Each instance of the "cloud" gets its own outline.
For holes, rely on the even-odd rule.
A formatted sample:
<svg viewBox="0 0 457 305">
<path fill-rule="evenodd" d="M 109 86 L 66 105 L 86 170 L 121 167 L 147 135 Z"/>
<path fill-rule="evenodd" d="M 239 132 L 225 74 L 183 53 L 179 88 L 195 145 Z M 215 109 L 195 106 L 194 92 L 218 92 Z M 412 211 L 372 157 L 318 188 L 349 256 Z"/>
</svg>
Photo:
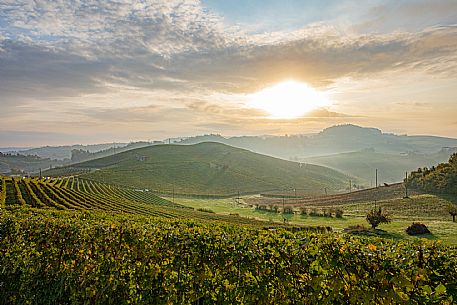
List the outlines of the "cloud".
<svg viewBox="0 0 457 305">
<path fill-rule="evenodd" d="M 383 1 L 367 10 L 367 12 L 358 17 L 363 21 L 352 26 L 355 30 L 366 32 L 389 32 L 401 30 L 404 31 L 413 31 L 438 25 L 443 25 L 456 24 L 455 13 L 457 10 L 457 2 L 453 0 L 427 1 L 423 0 L 413 1 L 401 1 L 403 2 L 388 0 L 390 1 Z"/>
<path fill-rule="evenodd" d="M 225 46 L 231 40 L 231 36 L 224 30 L 220 18 L 204 9 L 197 0 L 135 1 L 120 0 L 116 1 L 61 1 L 45 0 L 37 2 L 33 1 L 19 0 L 10 1 L 6 0 L 0 4 L 0 17 L 10 25 L 7 31 L 10 37 L 18 37 L 18 33 L 42 44 L 48 45 L 90 56 L 114 56 L 121 57 L 133 54 L 156 54 L 167 56 L 180 52 Z"/>
<path fill-rule="evenodd" d="M 171 0 L 129 1 L 125 0 L 51 1 L 2 0 L 0 4 L 0 119 L 19 128 L 24 124 L 24 114 L 32 114 L 34 124 L 51 129 L 52 120 L 58 122 L 84 120 L 97 125 L 118 122 L 131 125 L 139 129 L 141 124 L 158 128 L 159 123 L 176 131 L 178 127 L 186 131 L 195 126 L 202 128 L 232 126 L 231 131 L 246 128 L 284 131 L 279 121 L 264 120 L 265 112 L 245 107 L 237 101 L 228 102 L 213 98 L 218 94 L 233 95 L 251 93 L 274 83 L 291 78 L 307 82 L 316 87 L 330 87 L 343 78 L 357 79 L 383 77 L 393 71 L 428 73 L 434 77 L 453 79 L 457 71 L 457 25 L 451 23 L 446 12 L 451 11 L 455 2 L 446 1 L 445 9 L 415 2 L 401 5 L 402 15 L 415 20 L 416 27 L 379 33 L 371 30 L 381 28 L 383 23 L 394 23 L 384 10 L 391 11 L 392 3 L 378 8 L 380 18 L 363 32 L 358 26 L 343 28 L 326 21 L 309 24 L 298 30 L 256 34 L 248 33 L 235 26 L 228 26 L 223 17 L 208 10 L 198 0 Z M 344 120 L 352 115 L 323 109 L 308 115 L 307 120 Z M 443 23 L 423 22 L 424 16 L 446 15 Z M 169 128 L 161 127 L 165 133 Z"/>
<path fill-rule="evenodd" d="M 3 40 L 0 44 L 2 51 L 0 54 L 0 90 L 2 93 L 1 101 L 8 100 L 15 100 L 15 98 L 36 98 L 47 99 L 62 96 L 79 96 L 81 92 L 88 93 L 103 91 L 102 85 L 94 79 L 107 73 L 110 65 L 102 61 L 92 61 L 80 56 L 52 50 L 31 44 L 10 40 Z"/>
<path fill-rule="evenodd" d="M 183 90 L 202 88 L 235 92 L 248 92 L 284 79 L 293 78 L 309 82 L 316 86 L 330 85 L 337 78 L 348 76 L 356 77 L 393 69 L 421 69 L 435 73 L 450 74 L 456 71 L 457 28 L 452 25 L 428 29 L 418 32 L 399 32 L 384 34 L 348 34 L 328 24 L 322 23 L 313 24 L 296 31 L 249 35 L 234 27 L 224 26 L 222 17 L 210 12 L 197 1 L 185 0 L 163 1 L 96 1 L 92 3 L 48 0 L 39 2 L 19 1 L 5 1 L 0 4 L 0 17 L 7 23 L 6 38 L 0 42 L 0 62 L 3 73 L 0 78 L 10 92 L 30 84 L 30 95 L 47 97 L 54 95 L 69 96 L 81 93 L 100 91 L 105 83 L 123 85 L 153 90 L 158 88 L 167 89 L 178 87 Z M 24 90 L 15 94 L 22 96 L 29 94 Z"/>
<path fill-rule="evenodd" d="M 0 68 L 2 72 L 0 76 L 1 102 L 5 105 L 19 99 L 32 98 L 46 99 L 107 92 L 114 87 L 129 86 L 134 89 L 188 91 L 219 91 L 243 93 L 252 92 L 270 84 L 286 79 L 292 78 L 305 81 L 317 86 L 331 85 L 336 79 L 349 76 L 355 78 L 392 70 L 422 70 L 435 75 L 452 76 L 457 70 L 457 27 L 441 27 L 417 33 L 399 33 L 388 35 L 367 35 L 351 37 L 341 37 L 327 33 L 323 36 L 307 34 L 308 38 L 278 43 L 260 45 L 259 39 L 244 46 L 218 48 L 203 52 L 187 52 L 176 54 L 171 59 L 165 59 L 156 54 L 147 54 L 136 57 L 115 58 L 108 56 L 104 58 L 92 58 L 66 52 L 37 44 L 10 40 L 0 41 Z"/>
<path fill-rule="evenodd" d="M 457 28 L 453 26 L 429 29 L 416 33 L 373 34 L 340 36 L 338 32 L 318 32 L 314 36 L 306 31 L 306 38 L 264 45 L 252 43 L 248 46 L 229 51 L 223 50 L 215 50 L 210 54 L 177 57 L 177 64 L 182 70 L 182 74 L 189 79 L 195 66 L 199 67 L 199 74 L 194 76 L 194 81 L 204 82 L 210 78 L 213 85 L 225 90 L 247 92 L 255 90 L 260 87 L 286 79 L 294 78 L 311 83 L 316 86 L 323 86 L 331 84 L 334 80 L 344 77 L 365 77 L 369 75 L 387 71 L 402 70 L 421 70 L 449 76 L 457 71 Z"/>
</svg>

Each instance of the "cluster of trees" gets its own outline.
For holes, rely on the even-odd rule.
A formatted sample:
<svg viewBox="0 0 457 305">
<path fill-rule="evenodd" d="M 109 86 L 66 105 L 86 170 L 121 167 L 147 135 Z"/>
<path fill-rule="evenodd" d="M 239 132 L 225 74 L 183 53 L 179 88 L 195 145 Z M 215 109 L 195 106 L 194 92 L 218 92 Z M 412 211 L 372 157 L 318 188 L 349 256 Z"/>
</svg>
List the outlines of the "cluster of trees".
<svg viewBox="0 0 457 305">
<path fill-rule="evenodd" d="M 343 218 L 344 211 L 340 208 L 323 208 L 321 209 L 304 207 L 300 207 L 299 210 L 300 215 L 306 216 L 307 215 L 317 217 L 330 217 Z M 258 210 L 276 213 L 289 214 L 295 214 L 293 206 L 284 206 L 282 209 L 280 206 L 271 204 L 267 206 L 268 205 L 262 205 L 260 204 L 255 206 L 256 210 Z"/>
<path fill-rule="evenodd" d="M 457 194 L 457 152 L 451 155 L 448 163 L 442 163 L 437 166 L 433 166 L 429 169 L 430 168 L 420 168 L 416 171 L 412 172 L 408 178 L 408 187 L 414 188 L 436 193 L 440 193 Z"/>
</svg>

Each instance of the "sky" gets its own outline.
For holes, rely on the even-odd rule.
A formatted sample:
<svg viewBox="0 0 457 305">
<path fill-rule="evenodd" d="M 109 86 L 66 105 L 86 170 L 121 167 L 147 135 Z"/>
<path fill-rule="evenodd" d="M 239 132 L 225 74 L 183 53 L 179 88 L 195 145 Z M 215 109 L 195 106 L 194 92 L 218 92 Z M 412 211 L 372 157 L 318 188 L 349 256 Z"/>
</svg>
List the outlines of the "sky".
<svg viewBox="0 0 457 305">
<path fill-rule="evenodd" d="M 386 132 L 411 135 L 422 134 L 457 137 L 457 1 L 401 1 L 229 0 L 124 0 L 42 0 L 36 1 L 14 0 L 0 0 L 0 147 L 159 140 L 171 137 L 218 133 L 226 136 L 304 134 L 316 132 L 329 126 L 348 123 L 379 128 Z M 316 103 L 315 96 L 326 100 L 322 103 Z M 294 114 L 286 117 L 278 113 Z M 280 112 L 286 106 L 290 111 Z"/>
</svg>

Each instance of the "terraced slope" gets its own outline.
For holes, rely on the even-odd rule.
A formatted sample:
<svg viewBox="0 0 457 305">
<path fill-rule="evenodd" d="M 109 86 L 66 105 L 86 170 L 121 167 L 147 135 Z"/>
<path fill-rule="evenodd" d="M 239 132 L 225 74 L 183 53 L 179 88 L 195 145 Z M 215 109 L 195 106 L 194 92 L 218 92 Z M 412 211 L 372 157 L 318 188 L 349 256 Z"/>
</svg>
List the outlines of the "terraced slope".
<svg viewBox="0 0 457 305">
<path fill-rule="evenodd" d="M 270 190 L 278 190 L 286 188 L 299 188 L 309 194 L 321 194 L 325 188 L 330 192 L 338 192 L 345 188 L 348 180 L 348 176 L 326 167 L 297 163 L 274 158 L 218 143 L 201 143 L 194 145 L 160 145 L 137 149 L 103 158 L 73 165 L 69 168 L 61 168 L 46 172 L 46 175 L 56 176 L 71 172 L 81 174 L 82 177 L 96 181 L 142 189 L 149 189 L 169 194 L 173 192 L 183 194 L 206 195 L 234 195 L 238 193 L 257 193 Z"/>
</svg>

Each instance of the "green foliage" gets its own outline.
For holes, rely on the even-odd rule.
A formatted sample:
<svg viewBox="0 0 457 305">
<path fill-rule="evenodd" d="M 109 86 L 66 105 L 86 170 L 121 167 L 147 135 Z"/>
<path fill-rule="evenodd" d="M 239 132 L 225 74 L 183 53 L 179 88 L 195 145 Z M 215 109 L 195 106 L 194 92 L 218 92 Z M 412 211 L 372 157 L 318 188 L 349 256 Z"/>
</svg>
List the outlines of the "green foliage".
<svg viewBox="0 0 457 305">
<path fill-rule="evenodd" d="M 0 185 L 1 190 L 0 193 L 0 207 L 3 207 L 5 205 L 6 195 L 6 177 L 1 176 Z"/>
<path fill-rule="evenodd" d="M 22 205 L 26 205 L 26 203 L 22 196 L 22 194 L 16 179 L 14 178 L 13 177 L 12 182 L 13 183 L 15 190 L 16 194 L 17 202 Z"/>
<path fill-rule="evenodd" d="M 450 204 L 448 207 L 448 212 L 453 218 L 453 222 L 457 221 L 455 219 L 455 218 L 457 215 L 457 206 L 453 204 Z"/>
<path fill-rule="evenodd" d="M 340 208 L 337 208 L 335 211 L 335 217 L 338 218 L 343 218 L 344 211 Z"/>
<path fill-rule="evenodd" d="M 212 210 L 208 208 L 198 208 L 197 211 L 206 212 L 206 213 L 210 213 L 214 214 L 215 212 Z"/>
<path fill-rule="evenodd" d="M 293 232 L 280 229 L 265 230 L 240 226 L 124 215 L 120 216 L 98 212 L 70 212 L 27 210 L 12 210 L 0 215 L 0 298 L 1 302 L 19 304 L 190 304 L 198 302 L 209 304 L 452 304 L 457 294 L 457 253 L 455 249 L 442 246 L 438 243 L 423 241 L 413 243 L 306 232 Z"/>
<path fill-rule="evenodd" d="M 407 182 L 409 187 L 416 188 L 435 193 L 440 193 L 457 194 L 457 153 L 454 153 L 450 158 L 448 163 L 442 163 L 435 167 L 419 169 L 411 173 L 409 177 Z"/>
<path fill-rule="evenodd" d="M 374 229 L 378 226 L 383 223 L 390 223 L 391 219 L 389 215 L 379 207 L 380 208 L 375 208 L 373 209 L 367 214 L 366 219 L 367 221 L 372 227 Z"/>
</svg>

